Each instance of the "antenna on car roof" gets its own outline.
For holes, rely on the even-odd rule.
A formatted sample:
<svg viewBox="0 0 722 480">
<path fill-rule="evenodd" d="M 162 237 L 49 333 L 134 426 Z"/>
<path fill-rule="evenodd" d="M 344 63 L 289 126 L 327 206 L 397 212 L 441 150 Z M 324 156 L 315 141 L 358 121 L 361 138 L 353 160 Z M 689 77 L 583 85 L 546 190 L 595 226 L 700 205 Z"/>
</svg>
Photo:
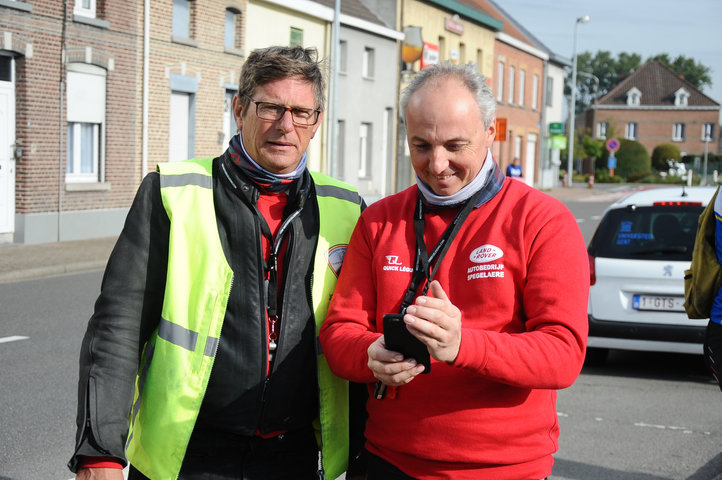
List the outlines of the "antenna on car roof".
<svg viewBox="0 0 722 480">
<path fill-rule="evenodd" d="M 687 194 L 685 189 L 685 185 L 683 182 L 682 187 L 683 188 L 681 196 L 684 197 L 688 196 L 688 194 Z"/>
</svg>

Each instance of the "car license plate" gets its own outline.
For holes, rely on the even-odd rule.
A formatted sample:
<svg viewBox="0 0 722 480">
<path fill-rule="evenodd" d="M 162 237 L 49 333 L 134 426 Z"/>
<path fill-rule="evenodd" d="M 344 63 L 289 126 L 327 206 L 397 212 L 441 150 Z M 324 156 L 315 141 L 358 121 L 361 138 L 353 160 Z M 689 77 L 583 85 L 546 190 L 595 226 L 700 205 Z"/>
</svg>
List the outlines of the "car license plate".
<svg viewBox="0 0 722 480">
<path fill-rule="evenodd" d="M 637 310 L 660 311 L 684 312 L 684 297 L 678 296 L 664 296 L 642 295 L 633 295 L 633 308 Z"/>
</svg>

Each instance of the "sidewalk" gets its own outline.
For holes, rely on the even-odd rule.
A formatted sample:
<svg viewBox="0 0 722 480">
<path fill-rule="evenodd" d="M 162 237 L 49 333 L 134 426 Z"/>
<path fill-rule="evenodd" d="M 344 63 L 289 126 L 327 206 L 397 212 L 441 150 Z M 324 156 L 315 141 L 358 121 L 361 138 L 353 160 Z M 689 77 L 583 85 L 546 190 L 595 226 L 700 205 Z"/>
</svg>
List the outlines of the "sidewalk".
<svg viewBox="0 0 722 480">
<path fill-rule="evenodd" d="M 0 283 L 14 281 L 26 280 L 48 276 L 92 270 L 103 270 L 117 238 L 116 237 L 28 245 L 12 244 L 0 244 Z M 591 189 L 584 184 L 576 184 L 571 188 L 557 187 L 544 192 L 564 201 L 580 199 L 603 194 L 609 195 L 609 190 Z"/>
<path fill-rule="evenodd" d="M 104 269 L 108 258 L 116 241 L 117 237 L 109 237 L 94 239 L 28 245 L 10 244 L 0 244 L 0 283 L 25 280 L 68 273 Z"/>
</svg>

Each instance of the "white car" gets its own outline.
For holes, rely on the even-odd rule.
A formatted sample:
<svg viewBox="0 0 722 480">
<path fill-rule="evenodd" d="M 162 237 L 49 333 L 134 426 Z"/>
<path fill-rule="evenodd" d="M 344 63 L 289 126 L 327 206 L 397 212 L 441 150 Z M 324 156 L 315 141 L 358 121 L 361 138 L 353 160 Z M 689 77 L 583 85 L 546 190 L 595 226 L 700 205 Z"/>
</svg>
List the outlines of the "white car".
<svg viewBox="0 0 722 480">
<path fill-rule="evenodd" d="M 608 207 L 588 247 L 590 267 L 590 294 L 588 308 L 589 330 L 587 362 L 599 364 L 605 360 L 610 349 L 685 353 L 701 355 L 707 320 L 689 320 L 684 310 L 684 270 L 690 266 L 699 216 L 714 194 L 716 187 L 688 187 L 676 186 L 649 189 L 630 194 Z"/>
</svg>

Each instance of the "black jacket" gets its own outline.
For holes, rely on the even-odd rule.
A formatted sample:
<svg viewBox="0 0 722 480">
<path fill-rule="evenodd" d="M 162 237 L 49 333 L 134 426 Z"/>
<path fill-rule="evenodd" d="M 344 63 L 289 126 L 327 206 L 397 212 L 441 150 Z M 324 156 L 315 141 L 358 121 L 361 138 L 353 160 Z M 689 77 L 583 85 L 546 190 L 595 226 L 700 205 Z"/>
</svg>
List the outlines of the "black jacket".
<svg viewBox="0 0 722 480">
<path fill-rule="evenodd" d="M 257 187 L 231 160 L 227 152 L 213 161 L 213 194 L 217 224 L 226 257 L 235 275 L 214 365 L 194 433 L 208 431 L 247 435 L 308 427 L 318 414 L 317 384 L 315 358 L 315 331 L 310 291 L 310 282 L 318 229 L 318 212 L 312 180 L 308 172 L 291 189 L 284 219 L 295 209 L 301 209 L 288 230 L 281 300 L 279 304 L 281 328 L 272 374 L 266 378 L 266 330 L 264 270 L 261 242 L 261 216 L 255 207 L 259 194 Z M 111 456 L 123 459 L 135 379 L 143 346 L 157 326 L 161 313 L 168 256 L 169 219 L 161 201 L 159 174 L 154 172 L 143 180 L 107 266 L 98 298 L 83 341 L 80 357 L 76 450 L 68 466 L 75 472 L 79 455 Z"/>
</svg>

